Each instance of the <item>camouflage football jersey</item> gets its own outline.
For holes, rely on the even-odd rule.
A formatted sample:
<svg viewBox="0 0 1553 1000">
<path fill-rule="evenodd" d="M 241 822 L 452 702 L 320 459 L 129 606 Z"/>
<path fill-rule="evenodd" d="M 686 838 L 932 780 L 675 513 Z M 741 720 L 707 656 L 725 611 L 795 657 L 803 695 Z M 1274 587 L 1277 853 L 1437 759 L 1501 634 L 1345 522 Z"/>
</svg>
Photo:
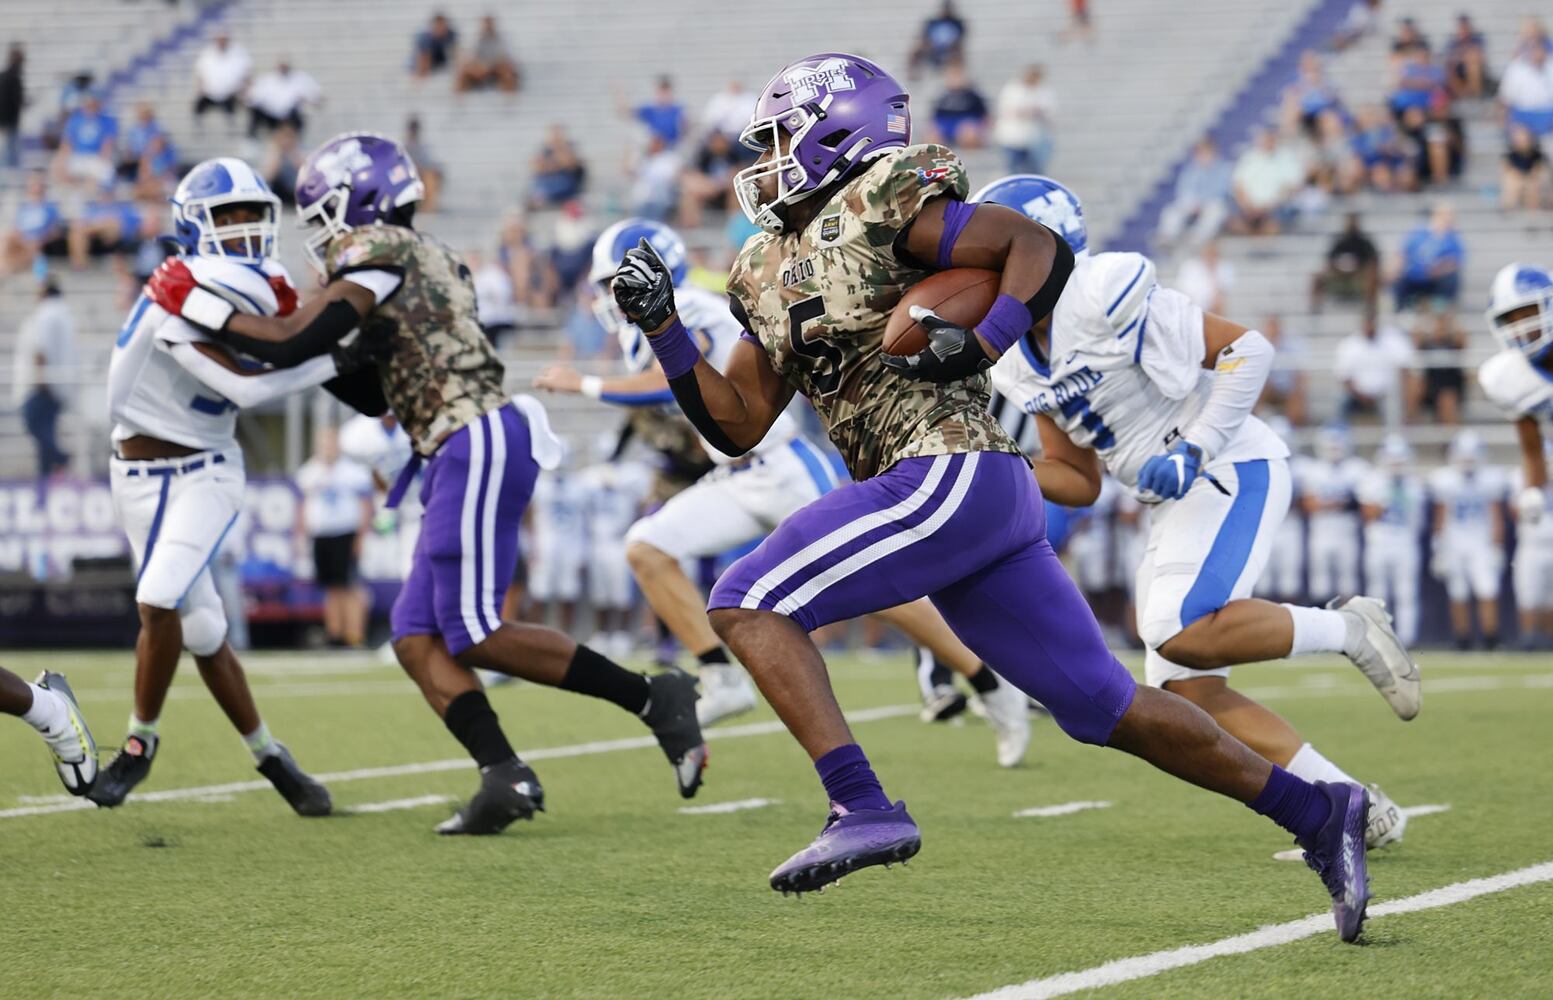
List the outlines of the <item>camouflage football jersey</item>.
<svg viewBox="0 0 1553 1000">
<path fill-rule="evenodd" d="M 878 356 L 889 316 L 907 290 L 930 273 L 896 255 L 895 241 L 928 201 L 941 195 L 963 200 L 968 188 L 964 167 L 952 151 L 938 145 L 916 145 L 882 155 L 841 188 L 802 232 L 754 235 L 739 254 L 728 281 L 730 296 L 748 319 L 777 372 L 809 399 L 855 480 L 866 480 L 904 458 L 977 451 L 1019 452 L 1017 446 L 988 411 L 989 389 L 985 374 L 943 386 L 917 380 L 888 369 Z"/>
<path fill-rule="evenodd" d="M 382 270 L 401 276 L 399 289 L 372 310 L 363 323 L 363 335 L 392 333 L 393 355 L 379 366 L 385 397 L 419 453 L 429 455 L 446 435 L 508 402 L 502 390 L 504 369 L 476 318 L 475 293 L 468 268 L 454 252 L 427 235 L 399 226 L 371 226 L 354 229 L 331 242 L 325 252 L 331 281 L 353 271 Z"/>
</svg>

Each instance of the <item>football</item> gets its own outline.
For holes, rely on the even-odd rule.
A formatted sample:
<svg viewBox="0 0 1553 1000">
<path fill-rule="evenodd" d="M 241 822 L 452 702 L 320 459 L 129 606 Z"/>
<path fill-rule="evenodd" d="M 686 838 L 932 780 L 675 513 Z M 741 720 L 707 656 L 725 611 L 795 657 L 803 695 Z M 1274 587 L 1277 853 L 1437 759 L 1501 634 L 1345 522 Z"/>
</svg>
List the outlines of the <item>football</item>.
<svg viewBox="0 0 1553 1000">
<path fill-rule="evenodd" d="M 936 273 L 916 284 L 905 294 L 892 313 L 883 338 L 882 349 L 885 353 L 898 356 L 911 356 L 927 346 L 927 332 L 911 315 L 910 306 L 923 306 L 949 322 L 970 328 L 983 319 L 997 298 L 1001 275 L 997 271 L 973 268 L 955 268 Z"/>
</svg>

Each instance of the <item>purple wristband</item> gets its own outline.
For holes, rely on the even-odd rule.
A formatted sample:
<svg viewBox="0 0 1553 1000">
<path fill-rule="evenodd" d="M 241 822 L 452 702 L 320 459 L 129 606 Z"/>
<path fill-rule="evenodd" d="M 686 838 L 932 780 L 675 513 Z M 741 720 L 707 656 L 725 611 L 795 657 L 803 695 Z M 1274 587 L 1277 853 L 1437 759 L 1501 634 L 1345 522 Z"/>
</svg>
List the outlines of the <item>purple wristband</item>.
<svg viewBox="0 0 1553 1000">
<path fill-rule="evenodd" d="M 976 327 L 976 331 L 1001 354 L 1005 352 L 1022 338 L 1033 326 L 1032 315 L 1024 303 L 1005 293 L 999 295 L 985 317 Z"/>
<path fill-rule="evenodd" d="M 671 380 L 690 372 L 701 359 L 702 355 L 676 314 L 672 321 L 662 332 L 647 337 L 652 350 L 659 361 L 666 377 Z"/>
<path fill-rule="evenodd" d="M 959 237 L 975 212 L 977 205 L 960 201 L 948 201 L 945 206 L 943 221 L 944 225 L 937 251 L 937 268 L 943 271 L 952 267 L 952 250 Z"/>
</svg>

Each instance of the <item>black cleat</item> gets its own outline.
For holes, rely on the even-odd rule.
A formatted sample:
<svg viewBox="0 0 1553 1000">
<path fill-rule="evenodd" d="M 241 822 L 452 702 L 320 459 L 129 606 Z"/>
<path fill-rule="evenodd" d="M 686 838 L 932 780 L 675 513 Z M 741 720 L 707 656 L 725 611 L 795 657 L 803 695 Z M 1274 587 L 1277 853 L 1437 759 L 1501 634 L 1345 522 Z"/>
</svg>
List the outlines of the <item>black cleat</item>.
<svg viewBox="0 0 1553 1000">
<path fill-rule="evenodd" d="M 481 787 L 469 802 L 458 810 L 453 816 L 436 827 L 437 833 L 445 835 L 497 835 L 515 821 L 532 819 L 535 811 L 544 811 L 544 794 L 535 771 L 515 756 L 509 761 L 481 769 Z"/>
<path fill-rule="evenodd" d="M 121 805 L 131 790 L 148 776 L 154 757 L 160 746 L 160 738 L 152 737 L 149 741 L 133 734 L 126 737 L 124 745 L 101 773 L 87 794 L 88 799 L 101 807 L 113 808 Z"/>
<path fill-rule="evenodd" d="M 951 684 L 934 686 L 931 697 L 926 701 L 919 714 L 921 721 L 927 723 L 946 722 L 964 713 L 968 706 L 968 700 L 965 695 L 955 690 Z"/>
<path fill-rule="evenodd" d="M 284 745 L 275 743 L 276 752 L 266 756 L 257 769 L 276 789 L 299 816 L 310 817 L 328 816 L 332 810 L 332 800 L 327 788 L 304 772 Z"/>
<path fill-rule="evenodd" d="M 682 798 L 692 798 L 701 785 L 708 755 L 708 750 L 697 719 L 695 707 L 698 696 L 695 679 L 683 670 L 675 669 L 649 677 L 649 701 L 643 716 L 675 771 L 678 788 Z"/>
</svg>

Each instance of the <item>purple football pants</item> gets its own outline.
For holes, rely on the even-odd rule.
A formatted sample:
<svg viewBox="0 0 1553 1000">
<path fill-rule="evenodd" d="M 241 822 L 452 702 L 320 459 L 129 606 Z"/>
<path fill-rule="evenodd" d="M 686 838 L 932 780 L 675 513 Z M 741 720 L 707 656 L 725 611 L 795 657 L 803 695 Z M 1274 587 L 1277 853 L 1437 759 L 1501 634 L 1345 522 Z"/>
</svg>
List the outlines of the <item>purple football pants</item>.
<svg viewBox="0 0 1553 1000">
<path fill-rule="evenodd" d="M 983 452 L 902 460 L 878 477 L 841 486 L 788 517 L 758 548 L 729 567 L 712 592 L 709 607 L 770 610 L 788 616 L 809 630 L 929 596 L 962 641 L 1003 677 L 1042 703 L 1071 737 L 1103 745 L 1132 700 L 1136 682 L 1105 645 L 1098 623 L 1045 537 L 1045 511 L 1033 476 L 1021 456 Z"/>
<path fill-rule="evenodd" d="M 423 467 L 421 497 L 425 512 L 410 571 L 390 614 L 394 640 L 411 635 L 441 635 L 454 656 L 481 642 L 501 624 L 500 609 L 517 563 L 519 527 L 539 470 L 531 452 L 528 423 L 510 403 L 483 415 L 447 437 Z"/>
</svg>

